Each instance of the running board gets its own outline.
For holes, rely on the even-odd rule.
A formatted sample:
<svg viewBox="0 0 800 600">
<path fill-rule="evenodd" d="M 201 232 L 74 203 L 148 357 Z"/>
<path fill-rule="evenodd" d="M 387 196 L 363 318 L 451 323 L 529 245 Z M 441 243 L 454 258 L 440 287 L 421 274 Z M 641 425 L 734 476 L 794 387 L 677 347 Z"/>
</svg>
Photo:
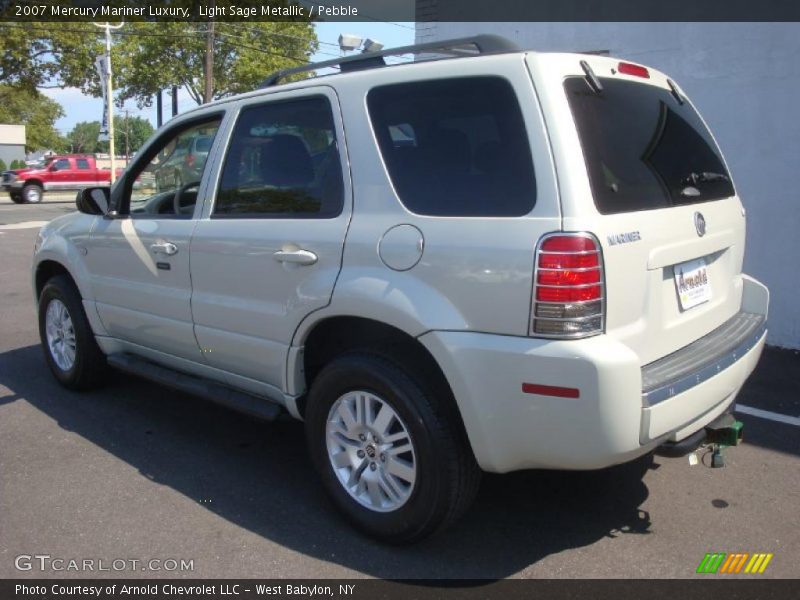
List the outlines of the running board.
<svg viewBox="0 0 800 600">
<path fill-rule="evenodd" d="M 240 412 L 269 421 L 274 421 L 280 414 L 282 410 L 280 406 L 268 400 L 239 391 L 214 381 L 200 377 L 187 374 L 159 365 L 142 358 L 127 353 L 116 353 L 108 356 L 107 361 L 109 365 L 117 369 L 192 395 L 197 396 Z"/>
</svg>

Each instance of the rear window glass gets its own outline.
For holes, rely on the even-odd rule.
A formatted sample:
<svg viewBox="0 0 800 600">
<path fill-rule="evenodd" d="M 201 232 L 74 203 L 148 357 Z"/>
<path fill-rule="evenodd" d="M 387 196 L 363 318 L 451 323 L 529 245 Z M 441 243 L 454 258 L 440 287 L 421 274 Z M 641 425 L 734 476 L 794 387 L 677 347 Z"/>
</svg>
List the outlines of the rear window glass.
<svg viewBox="0 0 800 600">
<path fill-rule="evenodd" d="M 718 149 L 709 132 L 688 102 L 681 104 L 668 90 L 646 84 L 610 78 L 600 78 L 603 88 L 601 93 L 593 92 L 583 77 L 570 77 L 564 84 L 583 148 L 595 203 L 599 211 L 606 214 L 653 209 L 720 199 L 734 195 L 734 189 Z"/>
<path fill-rule="evenodd" d="M 529 213 L 534 207 L 536 188 L 531 152 L 520 107 L 512 86 L 500 77 L 478 77 L 416 82 L 377 87 L 368 93 L 368 108 L 380 150 L 393 185 L 401 201 L 412 212 L 423 215 L 444 216 L 520 216 Z"/>
</svg>

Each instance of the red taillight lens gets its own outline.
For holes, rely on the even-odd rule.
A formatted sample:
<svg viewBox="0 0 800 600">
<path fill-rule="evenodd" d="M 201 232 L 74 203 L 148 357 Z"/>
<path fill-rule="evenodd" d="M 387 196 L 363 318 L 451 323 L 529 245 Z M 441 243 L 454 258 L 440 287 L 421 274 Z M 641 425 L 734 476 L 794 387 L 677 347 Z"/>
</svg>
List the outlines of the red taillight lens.
<svg viewBox="0 0 800 600">
<path fill-rule="evenodd" d="M 650 78 L 648 69 L 642 66 L 630 63 L 620 62 L 618 65 L 618 71 L 621 73 L 633 76 L 644 78 Z"/>
<path fill-rule="evenodd" d="M 531 334 L 565 338 L 584 337 L 602 332 L 604 308 L 604 279 L 602 255 L 599 244 L 594 236 L 584 233 L 551 234 L 542 240 L 537 248 L 536 269 L 531 327 Z"/>
<path fill-rule="evenodd" d="M 185 163 L 187 167 L 191 167 L 194 165 L 195 161 L 195 156 L 191 153 L 186 156 Z"/>
</svg>

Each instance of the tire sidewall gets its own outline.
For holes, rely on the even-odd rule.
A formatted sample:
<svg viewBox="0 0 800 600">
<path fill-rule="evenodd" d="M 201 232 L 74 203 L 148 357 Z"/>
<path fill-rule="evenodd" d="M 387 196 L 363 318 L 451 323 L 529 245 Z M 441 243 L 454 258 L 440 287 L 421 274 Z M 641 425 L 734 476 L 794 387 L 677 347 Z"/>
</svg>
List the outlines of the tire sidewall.
<svg viewBox="0 0 800 600">
<path fill-rule="evenodd" d="M 54 376 L 64 385 L 68 387 L 76 387 L 86 359 L 86 349 L 90 340 L 86 338 L 90 333 L 78 299 L 76 303 L 77 291 L 66 289 L 66 286 L 61 279 L 48 282 L 41 293 L 39 301 L 39 328 L 42 347 L 49 367 Z M 47 340 L 46 327 L 46 320 L 47 308 L 54 299 L 60 300 L 66 308 L 72 321 L 76 344 L 76 352 L 75 361 L 71 369 L 66 371 L 61 369 L 54 360 Z"/>
<path fill-rule="evenodd" d="M 358 528 L 389 541 L 401 542 L 430 527 L 444 506 L 442 485 L 448 475 L 445 461 L 441 459 L 446 450 L 431 429 L 436 423 L 436 418 L 426 401 L 423 388 L 398 366 L 355 354 L 339 358 L 323 370 L 315 381 L 310 394 L 306 416 L 306 429 L 309 448 L 316 467 L 334 502 Z M 413 443 L 417 470 L 415 485 L 410 498 L 397 510 L 390 512 L 375 512 L 361 505 L 343 487 L 330 464 L 326 441 L 326 428 L 329 412 L 335 401 L 347 392 L 357 390 L 370 392 L 389 403 L 405 424 Z"/>
</svg>

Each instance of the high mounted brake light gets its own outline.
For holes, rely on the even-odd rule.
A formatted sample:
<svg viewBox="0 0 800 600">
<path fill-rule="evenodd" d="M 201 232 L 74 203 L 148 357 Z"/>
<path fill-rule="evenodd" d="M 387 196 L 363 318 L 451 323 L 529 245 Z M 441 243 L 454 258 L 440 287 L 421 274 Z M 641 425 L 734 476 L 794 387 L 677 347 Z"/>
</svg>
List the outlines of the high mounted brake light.
<svg viewBox="0 0 800 600">
<path fill-rule="evenodd" d="M 547 235 L 540 239 L 536 252 L 532 312 L 530 335 L 539 337 L 562 338 L 567 339 L 585 337 L 602 333 L 604 329 L 605 300 L 603 259 L 599 241 L 590 233 L 556 233 Z"/>
<path fill-rule="evenodd" d="M 642 66 L 630 63 L 620 62 L 618 65 L 618 71 L 621 73 L 633 76 L 650 79 L 650 75 L 648 69 Z"/>
</svg>

